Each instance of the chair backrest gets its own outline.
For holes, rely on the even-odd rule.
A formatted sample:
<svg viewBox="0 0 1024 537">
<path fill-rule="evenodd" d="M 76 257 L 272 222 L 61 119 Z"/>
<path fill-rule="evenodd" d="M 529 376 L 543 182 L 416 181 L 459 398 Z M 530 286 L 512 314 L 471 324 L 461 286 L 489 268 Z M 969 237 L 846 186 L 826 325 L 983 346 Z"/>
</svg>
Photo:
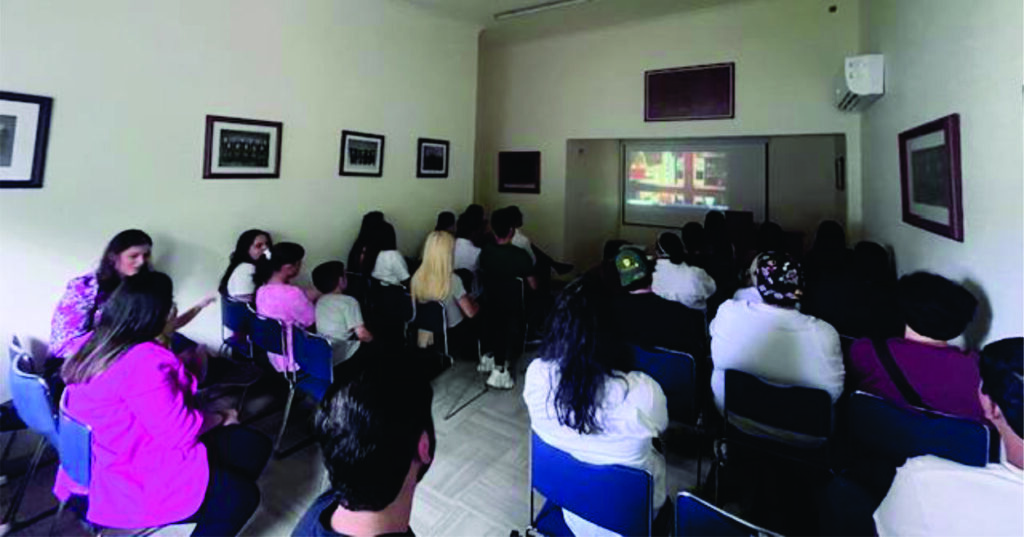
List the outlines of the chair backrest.
<svg viewBox="0 0 1024 537">
<path fill-rule="evenodd" d="M 700 401 L 696 379 L 696 364 L 694 358 L 686 353 L 659 348 L 650 349 L 634 346 L 633 349 L 636 368 L 650 376 L 659 383 L 667 398 L 670 419 L 692 425 L 696 425 L 698 417 Z"/>
<path fill-rule="evenodd" d="M 286 331 L 282 323 L 278 320 L 260 315 L 251 310 L 252 316 L 252 329 L 250 333 L 250 339 L 252 344 L 266 352 L 281 355 L 285 354 L 286 344 L 284 343 Z"/>
<path fill-rule="evenodd" d="M 715 506 L 688 492 L 682 491 L 677 494 L 677 502 L 675 516 L 675 536 L 680 537 L 719 537 L 776 536 L 777 534 L 763 529 L 720 509 Z"/>
<path fill-rule="evenodd" d="M 239 300 L 222 294 L 220 303 L 221 309 L 222 324 L 236 334 L 248 334 L 251 330 L 252 320 L 254 316 L 245 301 Z"/>
<path fill-rule="evenodd" d="M 70 478 L 79 486 L 88 489 L 91 479 L 91 439 L 92 431 L 90 427 L 72 416 L 67 410 L 67 394 L 65 390 L 60 403 L 60 422 L 58 451 L 60 456 L 61 466 Z"/>
<path fill-rule="evenodd" d="M 797 386 L 787 386 L 771 383 L 748 373 L 731 369 L 725 371 L 725 418 L 728 425 L 735 427 L 747 434 L 763 436 L 750 431 L 758 430 L 769 432 L 762 437 L 778 440 L 774 432 L 782 432 L 795 443 L 806 445 L 823 445 L 832 434 L 832 403 L 830 395 L 823 390 Z"/>
<path fill-rule="evenodd" d="M 57 424 L 49 387 L 43 378 L 34 372 L 34 363 L 32 357 L 23 351 L 16 352 L 13 344 L 10 351 L 12 356 L 11 364 L 10 387 L 13 404 L 21 420 L 31 429 L 37 433 L 46 437 L 53 446 L 57 447 Z"/>
<path fill-rule="evenodd" d="M 302 371 L 314 377 L 329 382 L 333 382 L 333 369 L 332 348 L 328 340 L 322 336 L 310 333 L 297 327 L 292 330 L 293 338 L 293 356 Z"/>
<path fill-rule="evenodd" d="M 651 476 L 643 470 L 617 465 L 597 465 L 581 462 L 569 454 L 553 447 L 541 440 L 535 433 L 531 433 L 531 486 L 556 505 L 608 530 L 624 535 L 650 535 L 652 527 L 652 509 L 653 489 Z"/>
<path fill-rule="evenodd" d="M 971 420 L 922 409 L 901 407 L 878 396 L 859 391 L 851 396 L 847 406 L 848 427 L 851 438 L 861 448 L 870 454 L 891 461 L 898 466 L 907 458 L 928 454 L 972 466 L 984 466 L 990 461 L 992 431 L 983 424 Z"/>
<path fill-rule="evenodd" d="M 447 325 L 446 311 L 442 303 L 435 301 L 423 303 L 417 303 L 415 306 L 415 316 L 412 323 L 415 328 L 432 332 L 434 335 L 435 343 L 440 343 L 446 355 L 448 354 Z"/>
</svg>

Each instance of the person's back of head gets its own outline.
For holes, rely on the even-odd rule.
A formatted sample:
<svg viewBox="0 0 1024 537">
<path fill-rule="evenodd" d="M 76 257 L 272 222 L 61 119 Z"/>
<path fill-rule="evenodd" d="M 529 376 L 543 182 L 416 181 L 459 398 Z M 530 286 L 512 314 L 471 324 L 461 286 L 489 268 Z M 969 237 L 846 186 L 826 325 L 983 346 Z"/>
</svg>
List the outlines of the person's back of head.
<svg viewBox="0 0 1024 537">
<path fill-rule="evenodd" d="M 454 232 L 456 225 L 456 218 L 454 213 L 449 211 L 443 211 L 437 215 L 437 221 L 435 227 L 435 231 L 443 231 Z"/>
<path fill-rule="evenodd" d="M 410 290 L 412 297 L 419 302 L 438 301 L 445 300 L 451 293 L 451 278 L 453 270 L 454 237 L 446 231 L 434 231 L 427 235 L 422 254 L 422 263 L 413 276 L 411 281 Z"/>
<path fill-rule="evenodd" d="M 854 249 L 854 268 L 859 278 L 868 281 L 882 283 L 896 282 L 895 273 L 887 250 L 877 242 L 863 241 L 857 244 Z"/>
<path fill-rule="evenodd" d="M 421 479 L 433 460 L 435 443 L 432 403 L 433 392 L 427 377 L 417 373 L 416 367 L 398 367 L 382 360 L 367 363 L 334 384 L 323 398 L 315 417 L 314 435 L 321 448 L 330 483 L 330 494 L 341 508 L 351 512 L 380 512 L 398 500 L 412 500 L 400 497 L 411 479 L 413 484 Z M 408 525 L 407 520 L 391 522 Z"/>
<path fill-rule="evenodd" d="M 364 240 L 371 236 L 377 225 L 385 222 L 383 212 L 374 210 L 364 214 L 358 236 L 359 238 Z"/>
<path fill-rule="evenodd" d="M 657 249 L 660 255 L 666 257 L 674 264 L 679 264 L 684 261 L 686 252 L 682 241 L 678 235 L 672 232 L 664 232 L 659 235 L 657 242 Z"/>
<path fill-rule="evenodd" d="M 1024 383 L 1022 376 L 1024 372 L 1024 338 L 1017 337 L 1006 339 L 987 345 L 981 353 L 980 370 L 982 379 L 981 394 L 981 401 L 986 417 L 996 427 L 1003 439 L 1009 461 L 1018 467 L 1022 465 L 1021 458 L 1024 451 Z"/>
<path fill-rule="evenodd" d="M 788 253 L 771 251 L 759 254 L 755 260 L 754 271 L 754 283 L 759 293 L 766 304 L 786 308 L 795 308 L 803 296 L 803 278 L 800 265 Z"/>
<path fill-rule="evenodd" d="M 615 266 L 618 273 L 621 289 L 628 291 L 636 291 L 650 288 L 652 281 L 652 270 L 643 252 L 636 248 L 627 247 L 621 248 L 615 259 Z"/>
<path fill-rule="evenodd" d="M 705 216 L 704 223 L 704 227 L 708 234 L 719 233 L 725 233 L 726 229 L 726 219 L 724 214 L 720 211 L 709 211 Z"/>
<path fill-rule="evenodd" d="M 977 299 L 964 287 L 936 274 L 925 272 L 917 272 L 903 276 L 898 283 L 898 300 L 907 326 L 917 334 L 938 341 L 948 341 L 962 334 L 973 319 L 977 305 Z"/>
<path fill-rule="evenodd" d="M 343 282 L 345 278 L 345 265 L 340 261 L 327 261 L 317 266 L 312 273 L 312 280 L 317 290 L 324 294 L 334 293 L 339 287 L 339 284 Z"/>
<path fill-rule="evenodd" d="M 603 425 L 598 422 L 597 412 L 604 402 L 600 400 L 604 385 L 611 375 L 631 369 L 629 354 L 615 335 L 609 294 L 602 284 L 600 269 L 595 269 L 586 273 L 572 282 L 560 293 L 548 318 L 544 341 L 538 354 L 542 359 L 557 362 L 560 375 L 558 386 L 554 389 L 553 400 L 559 423 L 582 434 L 600 433 Z"/>
<path fill-rule="evenodd" d="M 605 242 L 603 249 L 602 260 L 607 261 L 613 261 L 622 247 L 628 244 L 627 241 L 619 239 L 613 239 Z"/>
<path fill-rule="evenodd" d="M 491 216 L 491 228 L 496 238 L 500 240 L 506 240 L 510 239 L 515 229 L 514 221 L 514 217 L 507 208 L 494 211 Z"/>
<path fill-rule="evenodd" d="M 519 228 L 523 226 L 524 222 L 522 213 L 519 207 L 515 205 L 512 205 L 505 208 L 505 209 L 511 220 L 513 228 Z"/>
<path fill-rule="evenodd" d="M 681 234 L 681 240 L 685 247 L 687 253 L 692 256 L 699 256 L 704 255 L 707 251 L 707 235 L 704 227 L 698 222 L 689 222 L 682 227 Z"/>
<path fill-rule="evenodd" d="M 766 221 L 758 229 L 756 240 L 756 250 L 760 252 L 784 251 L 785 249 L 783 228 L 774 222 Z"/>
<path fill-rule="evenodd" d="M 269 259 L 264 258 L 257 262 L 254 280 L 257 288 L 267 283 L 273 275 L 287 266 L 293 266 L 299 264 L 304 259 L 305 251 L 301 245 L 291 242 L 281 242 L 274 245 L 270 250 Z"/>
<path fill-rule="evenodd" d="M 813 249 L 820 251 L 835 251 L 844 249 L 846 246 L 846 239 L 844 230 L 841 224 L 835 221 L 827 220 L 820 223 L 816 233 Z"/>
<path fill-rule="evenodd" d="M 470 204 L 460 216 L 464 216 L 472 222 L 479 224 L 482 224 L 485 219 L 485 212 L 483 207 L 478 204 Z"/>
<path fill-rule="evenodd" d="M 474 219 L 472 216 L 467 216 L 468 213 L 464 213 L 457 218 L 455 229 L 455 235 L 457 238 L 472 239 L 479 230 L 483 222 Z"/>
</svg>

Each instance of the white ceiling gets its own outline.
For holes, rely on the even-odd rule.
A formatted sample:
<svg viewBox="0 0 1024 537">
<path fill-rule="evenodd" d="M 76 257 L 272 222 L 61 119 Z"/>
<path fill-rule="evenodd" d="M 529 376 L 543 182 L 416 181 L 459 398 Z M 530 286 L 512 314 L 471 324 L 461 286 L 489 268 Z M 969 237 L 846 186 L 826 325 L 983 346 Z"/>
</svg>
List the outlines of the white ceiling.
<svg viewBox="0 0 1024 537">
<path fill-rule="evenodd" d="M 410 3 L 433 10 L 437 11 L 452 17 L 488 26 L 495 23 L 493 18 L 494 14 L 549 2 L 550 0 L 404 0 Z M 571 9 L 579 6 L 568 6 L 563 9 Z"/>
</svg>

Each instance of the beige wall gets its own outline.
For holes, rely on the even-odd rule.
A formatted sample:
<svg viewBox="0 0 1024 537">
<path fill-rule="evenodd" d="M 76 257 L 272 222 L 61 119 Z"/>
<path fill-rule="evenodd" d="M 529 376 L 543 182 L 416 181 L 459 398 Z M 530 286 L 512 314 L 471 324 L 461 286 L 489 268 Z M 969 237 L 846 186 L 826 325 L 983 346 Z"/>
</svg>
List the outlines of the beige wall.
<svg viewBox="0 0 1024 537">
<path fill-rule="evenodd" d="M 177 300 L 184 308 L 215 289 L 237 235 L 249 226 L 270 229 L 278 240 L 298 241 L 307 248 L 306 275 L 319 261 L 346 256 L 363 212 L 381 208 L 398 229 L 400 249 L 414 255 L 440 209 L 460 209 L 472 200 L 478 27 L 439 18 L 401 2 L 372 0 L 234 1 L 193 0 L 164 2 L 3 0 L 0 22 L 0 78 L 4 90 L 53 96 L 54 106 L 43 190 L 7 190 L 0 193 L 0 339 L 5 346 L 12 331 L 48 340 L 50 316 L 67 280 L 93 268 L 107 240 L 121 228 L 142 227 L 155 237 L 155 265 L 175 278 Z M 282 168 L 280 180 L 201 180 L 205 114 L 278 120 L 284 122 Z M 375 179 L 336 176 L 342 128 L 386 135 L 384 177 Z M 415 139 L 420 136 L 451 140 L 452 161 L 448 180 L 415 179 Z M 219 311 L 213 306 L 183 331 L 208 343 L 219 339 Z"/>
<path fill-rule="evenodd" d="M 849 220 L 856 225 L 860 220 L 860 115 L 839 112 L 832 104 L 832 82 L 845 56 L 859 53 L 859 1 L 852 0 L 835 1 L 839 12 L 829 15 L 827 3 L 799 0 L 749 0 L 566 35 L 509 44 L 495 44 L 481 40 L 477 137 L 476 200 L 491 207 L 515 203 L 522 207 L 526 216 L 526 231 L 536 243 L 558 256 L 566 252 L 564 240 L 570 223 L 566 221 L 566 140 L 576 138 L 666 138 L 789 134 L 844 133 L 848 139 Z M 736 61 L 736 120 L 647 123 L 643 121 L 643 72 L 649 69 L 728 61 Z M 497 194 L 496 155 L 499 150 L 542 150 L 541 195 Z"/>
<path fill-rule="evenodd" d="M 1024 259 L 1024 192 L 1022 172 L 1022 63 L 1022 2 L 1018 0 L 989 0 L 967 3 L 956 0 L 907 0 L 898 2 L 868 1 L 864 7 L 864 49 L 886 54 L 886 95 L 866 112 L 863 119 L 862 146 L 864 165 L 864 225 L 866 237 L 893 245 L 900 271 L 931 270 L 971 284 L 987 304 L 970 341 L 990 340 L 1022 334 L 1022 286 Z M 960 114 L 965 242 L 956 242 L 903 223 L 901 214 L 897 139 L 899 132 L 952 113 Z"/>
</svg>

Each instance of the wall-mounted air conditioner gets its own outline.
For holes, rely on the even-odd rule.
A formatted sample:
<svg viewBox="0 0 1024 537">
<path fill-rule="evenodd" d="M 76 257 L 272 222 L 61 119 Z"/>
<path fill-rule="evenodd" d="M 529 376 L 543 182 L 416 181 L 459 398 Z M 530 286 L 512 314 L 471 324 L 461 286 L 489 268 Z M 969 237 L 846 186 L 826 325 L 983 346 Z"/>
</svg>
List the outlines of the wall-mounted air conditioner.
<svg viewBox="0 0 1024 537">
<path fill-rule="evenodd" d="M 843 68 L 837 77 L 834 96 L 836 105 L 840 110 L 853 112 L 862 110 L 882 96 L 884 92 L 884 56 L 879 54 L 846 57 Z"/>
</svg>

